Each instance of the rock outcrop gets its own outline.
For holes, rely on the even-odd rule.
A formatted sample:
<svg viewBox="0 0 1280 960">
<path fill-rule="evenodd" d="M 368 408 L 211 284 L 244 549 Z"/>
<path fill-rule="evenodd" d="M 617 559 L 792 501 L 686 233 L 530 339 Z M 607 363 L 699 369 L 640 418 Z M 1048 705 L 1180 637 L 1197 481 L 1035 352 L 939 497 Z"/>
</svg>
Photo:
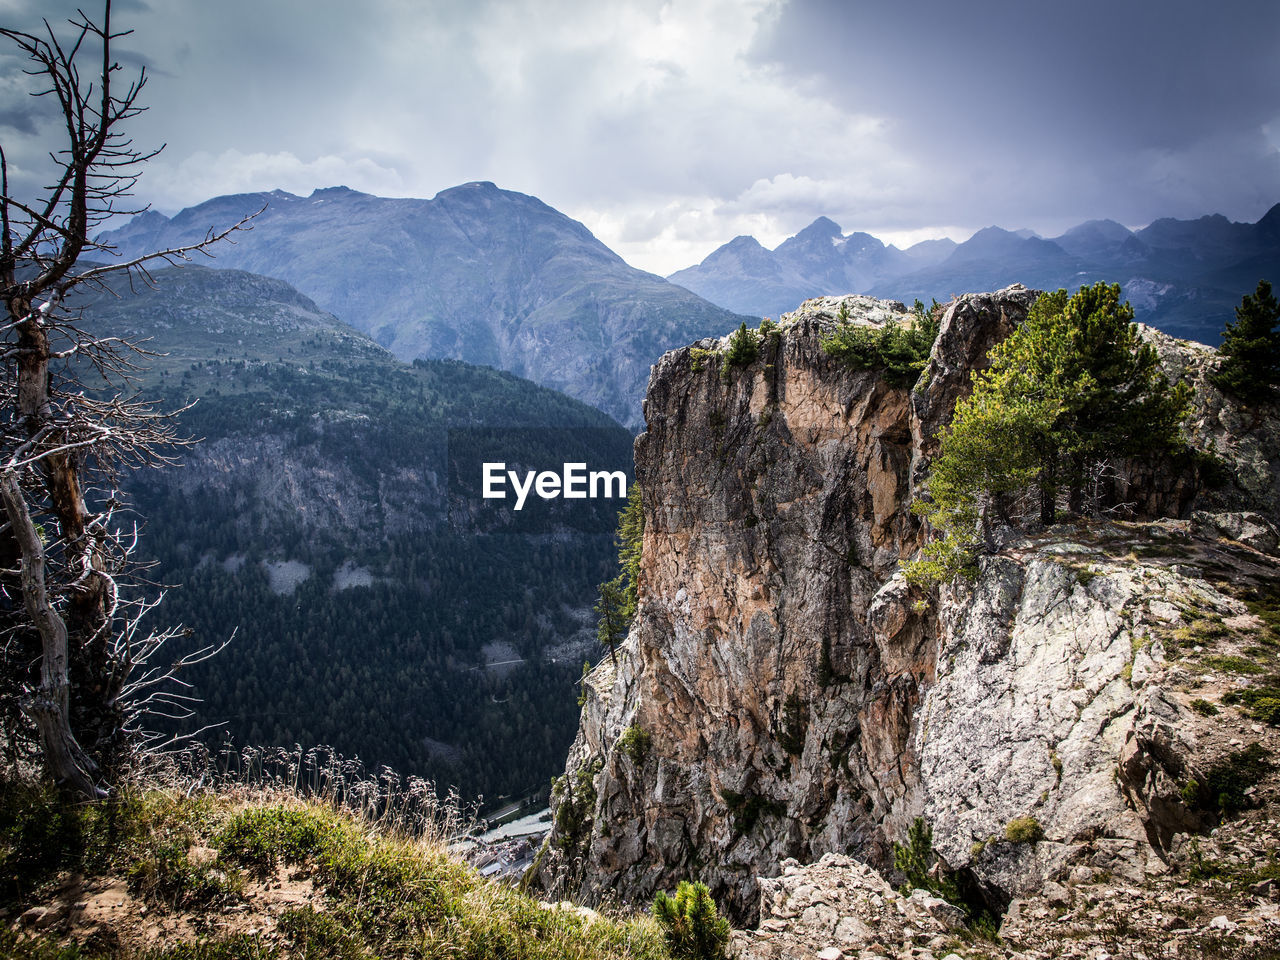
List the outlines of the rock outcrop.
<svg viewBox="0 0 1280 960">
<path fill-rule="evenodd" d="M 1193 622 L 1250 623 L 1242 591 L 1275 579 L 1274 524 L 1280 490 L 1280 448 L 1274 410 L 1254 417 L 1206 384 L 1214 352 L 1146 330 L 1169 373 L 1198 387 L 1190 440 L 1218 457 L 1215 489 L 1203 464 L 1120 464 L 1115 487 L 1131 507 L 1127 518 L 1025 534 L 1008 531 L 999 554 L 984 559 L 979 577 L 927 595 L 908 585 L 900 569 L 927 535 L 911 508 L 943 427 L 991 348 L 1024 320 L 1035 294 L 1018 286 L 949 304 L 929 363 L 913 390 L 894 387 L 875 371 L 850 371 L 825 354 L 821 344 L 842 312 L 876 326 L 907 311 L 897 303 L 856 296 L 808 301 L 762 344 L 759 358 L 746 367 L 727 366 L 724 341 L 707 340 L 666 355 L 653 370 L 635 457 L 646 521 L 637 618 L 615 668 L 602 664 L 589 679 L 582 720 L 556 800 L 562 811 L 540 864 L 540 880 L 557 894 L 642 900 L 687 878 L 703 879 L 740 922 L 756 920 L 785 858 L 811 864 L 832 853 L 886 869 L 916 816 L 932 823 L 936 852 L 995 913 L 1081 863 L 1133 877 L 1161 871 L 1176 836 L 1202 822 L 1181 792 L 1207 760 L 1193 734 L 1171 638 Z M 645 752 L 618 747 L 629 727 L 649 734 Z M 1023 835 L 1007 830 L 1012 820 L 1034 826 Z"/>
</svg>

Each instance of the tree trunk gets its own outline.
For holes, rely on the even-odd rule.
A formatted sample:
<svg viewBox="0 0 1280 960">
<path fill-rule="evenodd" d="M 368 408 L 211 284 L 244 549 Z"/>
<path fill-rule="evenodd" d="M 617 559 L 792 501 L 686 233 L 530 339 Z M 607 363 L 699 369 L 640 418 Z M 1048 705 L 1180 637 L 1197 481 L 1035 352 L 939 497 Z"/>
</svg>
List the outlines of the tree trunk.
<svg viewBox="0 0 1280 960">
<path fill-rule="evenodd" d="M 68 572 L 75 578 L 64 618 L 54 611 L 48 597 L 44 551 L 17 476 L 7 475 L 4 499 L 23 558 L 22 588 L 29 615 L 35 620 L 42 643 L 42 688 L 34 713 L 54 777 L 94 797 L 96 788 L 71 774 L 72 769 L 83 766 L 92 773 L 98 769 L 85 752 L 87 746 L 105 763 L 119 736 L 112 723 L 117 711 L 107 648 L 110 613 L 109 578 L 103 575 L 100 551 L 91 527 L 92 517 L 84 500 L 78 453 L 62 452 L 45 457 L 38 466 L 63 546 Z M 30 438 L 53 422 L 49 393 L 51 347 L 44 317 L 29 309 L 19 324 L 18 414 Z M 11 516 L 17 506 L 32 534 L 25 537 L 20 522 Z M 82 694 L 73 704 L 70 694 L 71 681 Z M 63 438 L 54 435 L 45 444 L 55 447 Z M 38 562 L 31 549 L 39 549 Z"/>
<path fill-rule="evenodd" d="M 1071 459 L 1071 473 L 1068 498 L 1069 508 L 1072 513 L 1078 516 L 1085 515 L 1085 461 L 1083 457 L 1078 455 L 1073 455 Z"/>
<path fill-rule="evenodd" d="M 49 600 L 45 578 L 45 552 L 16 477 L 11 471 L 0 477 L 0 493 L 14 534 L 22 551 L 21 582 L 26 609 L 42 640 L 41 683 L 31 707 L 32 716 L 39 730 L 49 772 L 57 782 L 85 796 L 96 797 L 104 795 L 94 781 L 95 765 L 84 753 L 72 732 L 69 720 L 69 656 L 67 627 Z"/>
<path fill-rule="evenodd" d="M 1052 526 L 1056 519 L 1057 482 L 1056 471 L 1056 457 L 1047 454 L 1042 460 L 1042 467 L 1039 482 L 1040 504 L 1040 520 L 1046 526 Z"/>
</svg>

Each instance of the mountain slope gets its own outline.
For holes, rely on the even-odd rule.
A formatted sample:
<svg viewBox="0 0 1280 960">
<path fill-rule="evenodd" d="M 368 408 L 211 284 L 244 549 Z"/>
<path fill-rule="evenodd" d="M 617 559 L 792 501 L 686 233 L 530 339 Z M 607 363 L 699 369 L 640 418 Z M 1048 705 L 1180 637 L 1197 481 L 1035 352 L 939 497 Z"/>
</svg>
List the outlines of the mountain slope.
<svg viewBox="0 0 1280 960">
<path fill-rule="evenodd" d="M 725 334 L 742 319 L 656 276 L 631 268 L 580 224 L 530 196 L 503 190 L 488 182 L 467 184 L 441 192 L 433 200 L 380 198 L 340 187 L 318 190 L 306 199 L 282 192 L 219 197 L 168 218 L 150 212 L 105 235 L 123 257 L 199 240 L 213 224 L 226 224 L 265 206 L 250 231 L 217 249 L 213 267 L 241 269 L 283 279 L 346 322 L 369 335 L 401 359 L 452 358 L 505 369 L 578 398 L 631 425 L 640 423 L 639 407 L 651 364 L 666 350 L 700 336 Z"/>
<path fill-rule="evenodd" d="M 194 628 L 193 645 L 236 638 L 220 655 L 184 675 L 202 698 L 198 722 L 223 723 L 236 742 L 280 745 L 328 743 L 342 752 L 494 797 L 542 790 L 573 732 L 574 692 L 585 650 L 595 650 L 590 604 L 615 564 L 611 533 L 620 501 L 601 499 L 538 514 L 479 510 L 456 471 L 479 443 L 516 467 L 559 469 L 562 462 L 587 462 L 594 469 L 629 469 L 631 435 L 599 411 L 507 373 L 451 361 L 400 362 L 283 282 L 237 271 L 187 267 L 157 272 L 155 288 L 88 304 L 98 330 L 152 338 L 148 348 L 164 353 L 147 372 L 140 391 L 172 409 L 199 398 L 180 418 L 181 429 L 202 442 L 181 453 L 182 466 L 124 478 L 145 521 L 143 550 L 161 563 L 154 579 L 182 586 L 169 592 L 158 617 Z"/>
</svg>

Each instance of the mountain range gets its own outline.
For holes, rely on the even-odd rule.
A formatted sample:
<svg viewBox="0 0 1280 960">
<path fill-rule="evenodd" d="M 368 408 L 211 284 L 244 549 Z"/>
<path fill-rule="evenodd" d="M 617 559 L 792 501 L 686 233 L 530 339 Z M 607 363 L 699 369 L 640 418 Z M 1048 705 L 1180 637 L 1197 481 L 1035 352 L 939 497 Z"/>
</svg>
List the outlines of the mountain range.
<svg viewBox="0 0 1280 960">
<path fill-rule="evenodd" d="M 777 316 L 812 296 L 863 293 L 910 302 L 914 299 L 946 301 L 966 291 L 1000 289 L 1015 281 L 1039 289 L 1074 288 L 1099 281 L 1120 282 L 1137 318 L 1180 337 L 1216 344 L 1242 294 L 1252 292 L 1259 279 L 1280 279 L 1280 207 L 1279 203 L 1255 223 L 1236 223 L 1218 214 L 1193 220 L 1161 219 L 1136 232 L 1112 220 L 1091 220 L 1048 240 L 1028 231 L 1010 231 L 991 225 L 961 243 L 932 239 L 901 250 L 861 231 L 847 234 L 830 218 L 821 217 L 771 251 L 751 237 L 741 236 L 718 248 L 700 264 L 674 273 L 667 278 L 724 307 L 744 313 Z"/>
<path fill-rule="evenodd" d="M 580 224 L 533 197 L 477 181 L 442 191 L 431 200 L 381 198 L 339 187 L 318 190 L 305 199 L 282 191 L 218 197 L 169 217 L 150 211 L 101 236 L 124 258 L 200 240 L 212 226 L 224 226 L 261 209 L 251 228 L 214 250 L 213 267 L 239 269 L 283 280 L 402 359 L 451 358 L 506 370 L 585 401 L 631 427 L 641 424 L 640 405 L 652 363 L 665 351 L 705 336 L 725 334 L 744 319 L 662 278 L 631 267 Z"/>
</svg>

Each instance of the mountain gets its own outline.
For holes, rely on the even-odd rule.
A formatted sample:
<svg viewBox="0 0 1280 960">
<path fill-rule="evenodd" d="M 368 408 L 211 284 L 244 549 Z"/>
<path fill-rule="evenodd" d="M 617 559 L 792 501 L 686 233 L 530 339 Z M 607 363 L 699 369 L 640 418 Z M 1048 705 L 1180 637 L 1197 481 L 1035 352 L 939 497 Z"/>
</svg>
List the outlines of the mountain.
<svg viewBox="0 0 1280 960">
<path fill-rule="evenodd" d="M 449 360 L 402 362 L 283 282 L 239 271 L 188 266 L 155 272 L 154 283 L 85 303 L 94 330 L 149 340 L 139 391 L 171 410 L 196 402 L 178 416 L 180 432 L 201 442 L 177 452 L 181 465 L 122 478 L 145 525 L 141 551 L 160 565 L 148 578 L 181 587 L 169 590 L 156 619 L 192 628 L 187 648 L 234 638 L 218 656 L 183 673 L 199 697 L 197 723 L 225 723 L 210 736 L 256 745 L 326 744 L 377 769 L 382 764 L 492 798 L 542 792 L 573 733 L 576 683 L 585 654 L 596 652 L 592 606 L 597 588 L 617 567 L 612 534 L 621 500 L 556 501 L 557 509 L 488 510 L 469 491 L 480 482 L 475 454 L 528 469 L 559 468 L 565 461 L 630 472 L 631 434 L 590 406 L 505 372 Z"/>
<path fill-rule="evenodd" d="M 630 267 L 581 225 L 532 197 L 483 182 L 444 190 L 431 200 L 380 198 L 341 187 L 318 190 L 306 198 L 279 192 L 218 197 L 167 218 L 151 211 L 102 236 L 125 258 L 202 239 L 211 226 L 224 226 L 265 207 L 248 231 L 216 249 L 213 267 L 239 269 L 282 279 L 402 359 L 451 358 L 503 369 L 576 397 L 633 426 L 640 423 L 639 407 L 651 365 L 664 351 L 695 338 L 726 333 L 743 319 L 651 274 Z"/>
<path fill-rule="evenodd" d="M 707 341 L 662 357 L 645 400 L 650 429 L 635 444 L 644 515 L 640 607 L 615 665 L 605 657 L 589 676 L 579 732 L 553 796 L 555 824 L 537 867 L 550 899 L 643 901 L 687 876 L 704 880 L 737 921 L 760 928 L 743 934 L 742 958 L 916 955 L 910 927 L 931 939 L 965 921 L 958 903 L 1011 939 L 1053 944 L 1000 957 L 1065 956 L 1107 928 L 1094 907 L 1104 886 L 1143 931 L 1121 937 L 1174 936 L 1145 898 L 1174 902 L 1194 886 L 1236 921 L 1252 909 L 1190 881 L 1202 842 L 1237 837 L 1241 876 L 1269 876 L 1264 846 L 1243 838 L 1273 834 L 1271 809 L 1247 810 L 1278 798 L 1279 705 L 1280 402 L 1244 407 L 1212 386 L 1215 351 L 1145 329 L 1167 375 L 1193 388 L 1192 455 L 1113 464 L 1109 482 L 1128 519 L 1082 518 L 1046 528 L 1003 526 L 972 571 L 936 589 L 908 581 L 903 568 L 933 538 L 913 506 L 952 414 L 990 350 L 1026 318 L 1036 293 L 1018 285 L 992 294 L 965 294 L 949 304 L 927 365 L 914 386 L 836 361 L 823 348 L 841 316 L 871 328 L 908 315 L 902 304 L 857 296 L 809 301 L 761 344 L 758 357 L 737 367 L 711 361 Z M 898 850 L 916 857 L 911 896 L 894 894 L 905 870 Z M 1067 902 L 1079 908 L 1070 926 L 1057 923 Z"/>
<path fill-rule="evenodd" d="M 807 298 L 826 291 L 841 292 L 869 287 L 880 280 L 925 267 L 948 256 L 955 245 L 950 241 L 927 241 L 904 251 L 888 246 L 866 233 L 842 234 L 840 227 L 829 218 L 821 217 L 771 252 L 749 237 L 739 237 L 713 252 L 702 264 L 673 273 L 667 278 L 726 308 L 749 314 L 779 316 Z"/>
<path fill-rule="evenodd" d="M 771 252 L 748 237 L 739 237 L 714 252 L 700 264 L 672 274 L 670 278 L 717 304 L 746 313 L 781 314 L 810 296 L 862 293 L 909 302 L 915 299 L 946 301 L 963 290 L 1000 288 L 1016 281 L 1039 289 L 1071 288 L 1100 281 L 1121 283 L 1138 319 L 1179 336 L 1215 344 L 1243 294 L 1253 291 L 1258 279 L 1280 277 L 1280 203 L 1254 224 L 1232 222 L 1219 215 L 1190 220 L 1161 219 L 1135 232 L 1112 220 L 1091 220 L 1052 238 L 1041 238 L 1029 230 L 1008 231 L 991 225 L 960 244 L 947 240 L 922 242 L 902 252 L 862 232 L 843 236 L 835 223 L 823 216 Z"/>
</svg>

